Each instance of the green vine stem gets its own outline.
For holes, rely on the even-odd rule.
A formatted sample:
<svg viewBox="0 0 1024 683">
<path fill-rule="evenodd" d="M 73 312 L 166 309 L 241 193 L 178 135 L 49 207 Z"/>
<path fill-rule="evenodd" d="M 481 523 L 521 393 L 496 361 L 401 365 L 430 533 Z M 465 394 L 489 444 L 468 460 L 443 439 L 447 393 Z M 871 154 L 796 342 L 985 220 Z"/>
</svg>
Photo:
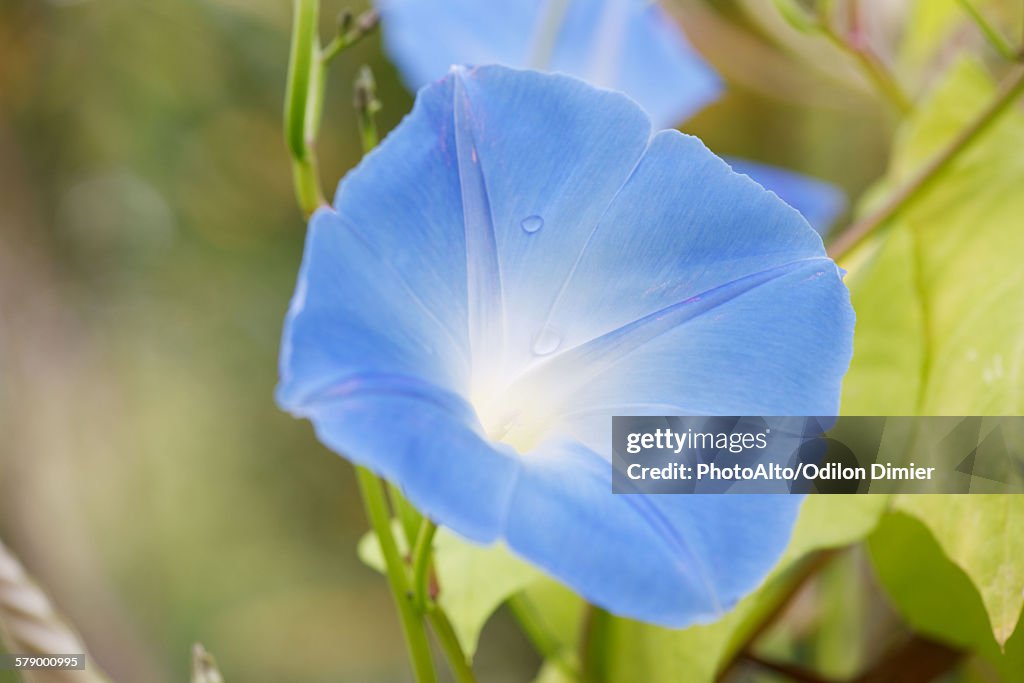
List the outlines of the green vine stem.
<svg viewBox="0 0 1024 683">
<path fill-rule="evenodd" d="M 294 21 L 285 100 L 284 123 L 286 143 L 292 160 L 294 186 L 299 207 L 307 217 L 325 203 L 321 189 L 314 145 L 322 98 L 323 86 L 322 68 L 318 58 L 319 50 L 318 26 L 319 0 L 294 0 Z"/>
<path fill-rule="evenodd" d="M 838 260 L 845 256 L 871 234 L 899 215 L 930 186 L 932 182 L 984 133 L 1010 106 L 1024 90 L 1024 65 L 1017 65 L 1003 81 L 995 97 L 980 113 L 946 148 L 941 151 L 912 178 L 898 190 L 875 212 L 854 223 L 841 233 L 829 247 L 828 252 L 833 259 Z"/>
<path fill-rule="evenodd" d="M 414 546 L 423 518 L 419 513 L 408 501 L 397 487 L 389 482 L 388 489 L 392 509 L 399 521 L 409 548 Z"/>
<path fill-rule="evenodd" d="M 379 22 L 379 14 L 371 9 L 354 19 L 350 13 L 344 13 L 339 20 L 337 36 L 321 50 L 319 43 L 319 0 L 294 0 L 294 21 L 285 100 L 284 127 L 286 143 L 292 159 L 294 188 L 299 206 L 307 218 L 318 208 L 326 203 L 321 187 L 315 147 L 322 114 L 328 64 L 341 52 L 354 45 L 374 30 Z"/>
<path fill-rule="evenodd" d="M 992 47 L 1004 58 L 1010 61 L 1018 59 L 1018 51 L 1013 48 L 1009 42 L 984 16 L 971 0 L 959 0 L 959 4 L 974 22 Z"/>
<path fill-rule="evenodd" d="M 431 566 L 433 541 L 438 529 L 437 525 L 424 516 L 416 536 L 412 557 L 412 578 L 413 604 L 417 611 L 427 617 L 458 683 L 474 683 L 475 679 L 470 663 L 447 616 L 441 607 L 433 601 L 430 590 Z"/>
<path fill-rule="evenodd" d="M 380 17 L 376 10 L 369 10 L 355 19 L 350 11 L 343 12 L 338 22 L 338 31 L 335 37 L 322 51 L 319 56 L 321 64 L 325 66 L 331 62 L 336 56 L 346 49 L 354 45 L 374 30 L 379 23 Z"/>
<path fill-rule="evenodd" d="M 371 526 L 377 537 L 385 563 L 386 575 L 395 600 L 417 683 L 436 683 L 436 677 L 425 626 L 413 604 L 404 563 L 391 529 L 391 516 L 388 506 L 384 482 L 365 467 L 357 467 L 356 472 L 365 507 Z"/>
<path fill-rule="evenodd" d="M 887 100 L 903 115 L 912 111 L 912 104 L 894 75 L 870 45 L 861 22 L 859 3 L 855 0 L 848 0 L 846 5 L 847 23 L 845 31 L 842 35 L 833 24 L 833 3 L 828 0 L 818 0 L 815 13 L 811 13 L 797 0 L 772 0 L 776 10 L 791 27 L 805 34 L 818 34 L 823 37 L 841 52 L 853 58 L 867 77 L 883 97 Z"/>
<path fill-rule="evenodd" d="M 839 34 L 832 24 L 829 16 L 820 16 L 819 30 L 837 49 L 849 55 L 858 63 L 865 74 L 875 85 L 884 97 L 902 114 L 908 114 L 912 109 L 912 104 L 895 77 L 869 44 L 860 21 L 860 12 L 857 0 L 849 0 L 848 8 L 848 25 L 845 37 Z"/>
<path fill-rule="evenodd" d="M 459 642 L 456 634 L 445 612 L 435 603 L 427 607 L 426 615 L 429 621 L 440 646 L 445 655 L 457 683 L 475 683 L 476 679 L 469 660 L 466 656 Z"/>
<path fill-rule="evenodd" d="M 430 569 L 433 540 L 437 530 L 437 525 L 430 520 L 424 517 L 415 541 L 412 558 L 413 594 L 414 605 L 419 612 L 425 613 L 431 600 L 429 584 L 430 580 Z"/>
</svg>

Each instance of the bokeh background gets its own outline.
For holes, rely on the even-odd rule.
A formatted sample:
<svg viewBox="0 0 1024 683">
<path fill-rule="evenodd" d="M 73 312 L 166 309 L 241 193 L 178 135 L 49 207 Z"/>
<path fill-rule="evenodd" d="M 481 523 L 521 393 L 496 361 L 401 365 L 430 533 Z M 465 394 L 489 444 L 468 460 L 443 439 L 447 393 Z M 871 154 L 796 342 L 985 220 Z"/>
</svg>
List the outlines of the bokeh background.
<svg viewBox="0 0 1024 683">
<path fill-rule="evenodd" d="M 280 131 L 291 6 L 284 0 L 0 0 L 0 537 L 16 552 L 80 629 L 96 657 L 117 681 L 156 683 L 187 680 L 189 646 L 198 639 L 215 653 L 230 682 L 405 681 L 409 674 L 386 583 L 357 560 L 354 545 L 366 526 L 349 465 L 314 441 L 310 427 L 278 411 L 272 399 L 280 328 L 300 258 L 304 225 L 293 199 L 289 163 Z M 826 54 L 810 61 L 783 45 L 769 3 L 683 0 L 669 6 L 729 85 L 727 96 L 684 125 L 717 152 L 776 164 L 832 181 L 855 199 L 883 170 L 893 122 L 886 109 L 842 58 Z M 351 104 L 351 82 L 359 65 L 370 64 L 379 82 L 382 129 L 390 129 L 413 102 L 373 36 L 336 61 L 330 72 L 320 155 L 325 187 L 330 187 L 359 160 L 358 134 Z M 528 681 L 540 661 L 504 613 L 488 625 L 477 660 L 482 681 Z M 344 7 L 366 5 L 325 0 L 325 24 Z"/>
</svg>

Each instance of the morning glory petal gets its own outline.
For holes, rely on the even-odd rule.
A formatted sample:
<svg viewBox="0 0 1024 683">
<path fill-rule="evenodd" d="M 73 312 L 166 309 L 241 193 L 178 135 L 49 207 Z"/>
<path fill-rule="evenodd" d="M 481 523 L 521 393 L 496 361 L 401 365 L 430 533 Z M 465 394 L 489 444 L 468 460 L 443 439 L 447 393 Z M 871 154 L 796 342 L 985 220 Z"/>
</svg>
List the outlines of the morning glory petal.
<svg viewBox="0 0 1024 683">
<path fill-rule="evenodd" d="M 463 313 L 458 304 L 444 306 L 422 286 L 431 284 L 429 265 L 412 276 L 402 270 L 403 258 L 399 252 L 384 254 L 378 234 L 371 238 L 331 210 L 319 210 L 310 223 L 302 271 L 289 312 L 280 361 L 279 402 L 298 411 L 351 379 L 369 374 L 410 377 L 453 391 L 468 385 L 469 363 Z M 457 282 L 449 287 L 458 291 Z"/>
<path fill-rule="evenodd" d="M 488 210 L 476 220 L 492 229 L 499 257 L 505 314 L 503 359 L 491 358 L 495 370 L 502 365 L 521 366 L 554 340 L 545 338 L 544 324 L 549 314 L 551 296 L 567 278 L 588 234 L 578 226 L 595 225 L 647 149 L 651 133 L 650 121 L 631 100 L 617 93 L 596 91 L 581 80 L 561 79 L 561 87 L 547 89 L 538 97 L 534 81 L 513 70 L 493 69 L 486 78 L 476 78 L 461 70 L 455 81 L 457 136 L 471 149 L 459 167 L 462 176 L 479 174 L 486 185 Z M 603 116 L 593 116 L 592 107 L 600 108 Z"/>
<path fill-rule="evenodd" d="M 471 407 L 459 398 L 435 387 L 407 377 L 368 374 L 348 379 L 297 412 L 313 422 L 318 438 L 328 447 L 396 483 L 421 512 L 468 538 L 481 543 L 489 543 L 503 535 L 511 497 L 522 464 L 510 447 L 490 443 L 479 431 Z"/>
<path fill-rule="evenodd" d="M 781 199 L 801 213 L 819 234 L 825 235 L 849 204 L 843 192 L 833 185 L 798 173 L 773 166 L 736 158 L 727 158 L 728 162 L 736 172 L 747 175 L 767 189 L 778 195 Z"/>
<path fill-rule="evenodd" d="M 572 576 L 571 585 L 587 599 L 614 612 L 636 616 L 655 623 L 675 627 L 714 620 L 758 586 L 787 543 L 801 501 L 798 496 L 689 495 L 610 495 L 610 469 L 603 457 L 574 441 L 553 439 L 527 457 L 511 500 L 507 537 L 509 547 L 557 577 Z"/>
<path fill-rule="evenodd" d="M 851 348 L 847 343 L 838 348 L 833 333 L 845 337 L 852 331 L 854 320 L 845 288 L 835 286 L 839 278 L 834 264 L 824 259 L 810 259 L 795 266 L 779 268 L 682 302 L 677 310 L 658 314 L 665 323 L 657 335 L 645 334 L 643 344 L 613 346 L 583 355 L 587 345 L 577 350 L 578 356 L 554 359 L 545 380 L 560 391 L 548 399 L 547 419 L 565 433 L 596 450 L 611 441 L 609 414 L 622 415 L 836 415 L 841 379 L 850 361 Z M 827 331 L 824 339 L 815 335 L 815 330 Z"/>
<path fill-rule="evenodd" d="M 578 226 L 580 252 L 574 256 L 572 267 L 546 302 L 548 313 L 544 325 L 563 339 L 562 349 L 572 348 L 721 287 L 813 259 L 825 258 L 821 240 L 796 211 L 710 153 L 698 139 L 671 130 L 657 134 L 629 177 L 594 224 Z"/>
<path fill-rule="evenodd" d="M 510 392 L 522 406 L 516 416 L 518 434 L 529 434 L 558 425 L 595 449 L 610 438 L 610 424 L 598 429 L 594 415 L 636 414 L 635 404 L 657 413 L 799 415 L 837 415 L 840 383 L 853 351 L 847 341 L 853 330 L 853 313 L 837 267 L 826 257 L 820 239 L 796 211 L 710 153 L 697 139 L 669 130 L 657 135 L 629 178 L 589 232 L 570 273 L 549 298 L 549 314 L 541 326 L 563 340 L 563 350 L 522 376 Z M 830 334 L 793 333 L 820 325 Z M 676 407 L 650 410 L 652 404 Z M 715 379 L 730 376 L 728 386 Z M 631 226 L 626 241 L 622 226 Z"/>
<path fill-rule="evenodd" d="M 610 416 L 615 414 L 728 413 L 825 414 L 834 411 L 851 346 L 852 315 L 845 288 L 816 235 L 796 211 L 710 153 L 698 140 L 671 131 L 651 137 L 649 121 L 631 100 L 569 77 L 486 67 L 456 70 L 421 92 L 411 115 L 341 183 L 333 209 L 320 210 L 311 223 L 302 269 L 284 332 L 278 400 L 284 408 L 311 420 L 325 445 L 395 482 L 426 515 L 475 541 L 505 539 L 513 550 L 594 601 L 620 614 L 676 627 L 719 614 L 762 580 L 786 545 L 800 497 L 651 498 L 611 494 Z"/>
<path fill-rule="evenodd" d="M 377 0 L 382 15 L 385 46 L 411 87 L 417 88 L 438 78 L 453 64 L 494 64 L 567 73 L 599 86 L 625 92 L 645 108 L 659 128 L 676 125 L 719 97 L 721 87 L 717 75 L 691 48 L 676 23 L 655 3 L 643 0 L 451 0 L 442 4 L 428 0 Z"/>
</svg>

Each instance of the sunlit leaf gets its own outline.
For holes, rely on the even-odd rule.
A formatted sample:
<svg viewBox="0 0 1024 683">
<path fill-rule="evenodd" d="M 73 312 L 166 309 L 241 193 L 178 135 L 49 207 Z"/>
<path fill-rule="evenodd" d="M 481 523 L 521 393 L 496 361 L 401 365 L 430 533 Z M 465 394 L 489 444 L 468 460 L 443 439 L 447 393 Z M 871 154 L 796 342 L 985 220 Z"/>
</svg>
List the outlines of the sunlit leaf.
<svg viewBox="0 0 1024 683">
<path fill-rule="evenodd" d="M 916 0 L 911 6 L 906 23 L 906 30 L 901 47 L 901 61 L 911 68 L 919 68 L 932 58 L 942 42 L 948 39 L 953 28 L 966 18 L 957 0 Z"/>
<path fill-rule="evenodd" d="M 551 663 L 545 663 L 533 683 L 574 683 L 574 678 L 561 669 L 557 666 Z"/>
<path fill-rule="evenodd" d="M 890 501 L 887 495 L 811 495 L 805 501 L 790 544 L 784 556 L 783 563 L 796 560 L 813 551 L 844 546 L 857 542 L 872 532 Z"/>
<path fill-rule="evenodd" d="M 849 280 L 858 317 L 854 360 L 844 386 L 844 414 L 1016 415 L 1024 412 L 1024 394 L 1021 390 L 1024 353 L 1024 274 L 1019 257 L 1024 251 L 1024 234 L 1019 225 L 1024 212 L 1024 158 L 1024 113 L 1011 109 L 932 184 L 906 211 L 882 241 L 877 258 L 852 274 Z M 998 640 L 1005 643 L 1016 625 L 1024 598 L 1024 500 L 984 496 L 928 498 L 900 497 L 898 506 L 919 517 L 934 533 L 944 551 L 978 586 Z M 891 163 L 890 189 L 902 183 L 959 133 L 995 94 L 995 85 L 980 66 L 966 61 L 957 65 L 901 132 Z"/>
<path fill-rule="evenodd" d="M 578 670 L 577 652 L 587 606 L 583 599 L 563 585 L 551 579 L 541 579 L 533 582 L 510 603 L 523 630 L 539 653 L 550 663 L 556 664 L 564 677 L 566 670 Z"/>
<path fill-rule="evenodd" d="M 971 20 L 965 11 L 960 0 L 913 0 L 906 18 L 905 29 L 899 56 L 901 64 L 909 70 L 915 71 L 926 66 L 941 53 L 945 45 L 958 42 L 964 31 L 970 29 Z M 1015 0 L 970 0 L 973 4 L 997 30 L 1005 31 L 1008 38 L 1012 36 L 1012 29 L 1020 25 L 1021 5 Z"/>
<path fill-rule="evenodd" d="M 889 235 L 885 247 L 875 261 L 848 275 L 847 280 L 851 287 L 851 299 L 859 317 L 855 334 L 855 353 L 843 387 L 842 413 L 852 415 L 903 415 L 913 413 L 919 397 L 924 353 L 922 312 L 917 304 L 913 270 L 905 266 L 913 262 L 912 235 L 904 230 L 896 230 Z"/>
<path fill-rule="evenodd" d="M 1004 680 L 1016 680 L 1010 673 L 1024 671 L 1024 629 L 1019 628 L 1002 650 L 993 637 L 988 617 L 977 590 L 968 576 L 948 559 L 935 539 L 921 522 L 905 514 L 888 515 L 869 540 L 870 554 L 878 580 L 887 593 L 892 604 L 913 629 L 923 634 L 978 653 L 991 663 L 1002 675 Z"/>
<path fill-rule="evenodd" d="M 896 498 L 896 508 L 912 514 L 924 522 L 932 532 L 942 551 L 956 563 L 975 584 L 987 609 L 993 633 L 1000 644 L 1005 643 L 1017 625 L 1024 602 L 1024 498 L 1014 495 L 938 496 L 906 495 Z"/>
</svg>

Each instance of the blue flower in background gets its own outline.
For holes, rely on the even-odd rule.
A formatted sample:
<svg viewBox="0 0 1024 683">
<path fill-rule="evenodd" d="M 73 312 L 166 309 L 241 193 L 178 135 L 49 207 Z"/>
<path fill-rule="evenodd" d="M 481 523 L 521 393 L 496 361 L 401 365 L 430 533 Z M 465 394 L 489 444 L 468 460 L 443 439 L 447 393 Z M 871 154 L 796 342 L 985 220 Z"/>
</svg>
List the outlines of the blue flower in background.
<svg viewBox="0 0 1024 683">
<path fill-rule="evenodd" d="M 794 496 L 636 496 L 611 494 L 611 414 L 835 415 L 841 380 L 850 359 L 853 313 L 836 267 L 824 254 L 820 238 L 794 210 L 713 155 L 697 139 L 670 130 L 653 136 L 649 119 L 632 100 L 566 76 L 484 67 L 460 69 L 420 92 L 412 113 L 341 183 L 332 209 L 322 209 L 312 218 L 301 272 L 283 336 L 278 401 L 288 411 L 310 419 L 325 445 L 396 483 L 423 513 L 478 543 L 503 539 L 512 550 L 613 612 L 675 627 L 715 617 L 758 585 L 786 545 L 801 500 Z"/>
<path fill-rule="evenodd" d="M 492 64 L 568 73 L 600 87 L 618 90 L 632 97 L 649 113 L 657 129 L 673 127 L 719 97 L 722 89 L 717 75 L 690 46 L 674 22 L 653 0 L 407 0 L 376 0 L 382 15 L 385 46 L 411 88 L 416 89 L 443 76 L 453 64 L 487 65 Z M 755 163 L 729 159 L 729 163 L 781 197 L 803 214 L 817 231 L 824 233 L 845 208 L 847 200 L 836 187 L 794 173 Z"/>
<path fill-rule="evenodd" d="M 571 74 L 598 86 L 627 93 L 648 111 L 657 128 L 669 127 L 694 114 L 719 96 L 722 87 L 716 74 L 691 47 L 671 19 L 651 0 L 412 0 L 376 0 L 383 20 L 384 42 L 409 86 L 415 90 L 443 76 L 452 64 L 494 64 Z"/>
</svg>

